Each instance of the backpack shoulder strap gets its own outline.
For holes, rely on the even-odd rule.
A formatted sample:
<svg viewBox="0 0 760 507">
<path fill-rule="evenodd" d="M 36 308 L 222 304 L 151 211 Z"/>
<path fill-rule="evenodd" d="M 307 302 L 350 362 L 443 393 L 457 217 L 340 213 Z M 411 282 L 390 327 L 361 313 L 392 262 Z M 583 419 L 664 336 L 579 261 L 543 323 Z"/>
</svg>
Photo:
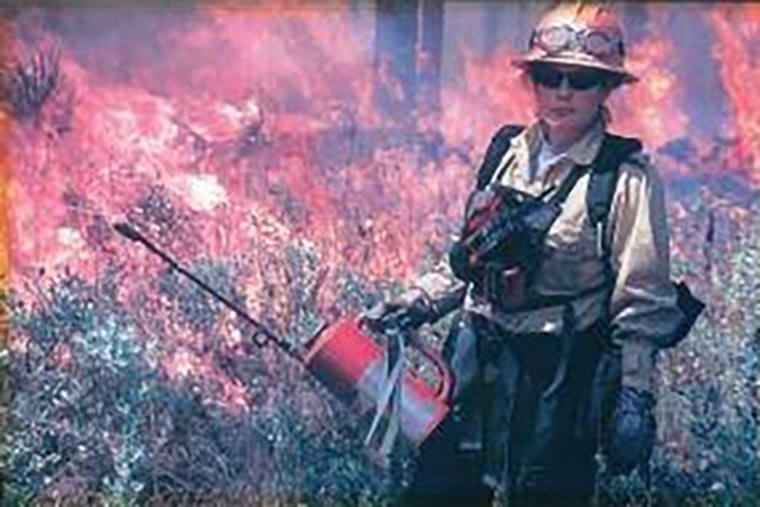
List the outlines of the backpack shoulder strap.
<svg viewBox="0 0 760 507">
<path fill-rule="evenodd" d="M 589 181 L 586 199 L 588 215 L 592 225 L 596 227 L 605 223 L 610 209 L 617 182 L 620 166 L 628 157 L 642 149 L 642 144 L 638 139 L 619 136 L 611 134 L 605 134 L 602 144 L 596 157 L 592 163 L 591 174 Z"/>
<path fill-rule="evenodd" d="M 606 133 L 598 153 L 591 165 L 591 171 L 586 196 L 587 212 L 591 223 L 595 230 L 597 246 L 597 252 L 603 264 L 604 276 L 607 291 L 603 322 L 610 323 L 609 304 L 614 286 L 614 275 L 611 259 L 611 245 L 605 240 L 607 233 L 607 221 L 618 178 L 620 165 L 632 154 L 641 150 L 643 145 L 637 139 L 618 136 Z"/>
<path fill-rule="evenodd" d="M 478 171 L 476 189 L 480 190 L 484 189 L 491 180 L 503 157 L 509 148 L 512 139 L 524 130 L 524 126 L 516 125 L 505 125 L 500 128 L 491 140 L 485 154 L 484 159 Z"/>
</svg>

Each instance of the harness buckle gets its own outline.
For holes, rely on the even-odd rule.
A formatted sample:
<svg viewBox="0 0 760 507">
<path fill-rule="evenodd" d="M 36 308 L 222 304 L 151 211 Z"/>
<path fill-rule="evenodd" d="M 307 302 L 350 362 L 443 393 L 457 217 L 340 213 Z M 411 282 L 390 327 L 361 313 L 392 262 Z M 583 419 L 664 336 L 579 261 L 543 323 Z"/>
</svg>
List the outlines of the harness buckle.
<svg viewBox="0 0 760 507">
<path fill-rule="evenodd" d="M 599 221 L 595 223 L 596 237 L 596 248 L 598 257 L 602 260 L 605 256 L 604 239 L 604 226 L 603 221 Z"/>
</svg>

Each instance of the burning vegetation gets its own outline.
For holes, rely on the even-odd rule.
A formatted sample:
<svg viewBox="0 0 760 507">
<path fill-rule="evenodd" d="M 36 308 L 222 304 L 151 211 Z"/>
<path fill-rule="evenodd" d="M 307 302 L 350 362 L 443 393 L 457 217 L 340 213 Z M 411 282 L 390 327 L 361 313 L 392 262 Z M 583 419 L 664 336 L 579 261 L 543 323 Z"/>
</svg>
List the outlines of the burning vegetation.
<svg viewBox="0 0 760 507">
<path fill-rule="evenodd" d="M 417 10 L 388 11 L 393 2 L 378 2 L 378 7 L 216 7 L 21 9 L 10 25 L 19 48 L 34 48 L 36 40 L 57 40 L 54 51 L 35 52 L 4 69 L 0 89 L 12 112 L 10 204 L 6 207 L 12 238 L 10 284 L 3 293 L 11 315 L 10 341 L 2 356 L 5 438 L 2 449 L 2 497 L 15 504 L 39 501 L 152 504 L 220 501 L 384 504 L 407 478 L 406 458 L 394 469 L 372 461 L 360 447 L 366 424 L 307 376 L 295 361 L 252 345 L 250 329 L 154 257 L 117 236 L 110 224 L 125 219 L 220 291 L 298 347 L 318 325 L 321 317 L 351 314 L 400 289 L 441 258 L 457 228 L 465 198 L 489 135 L 503 122 L 528 122 L 529 95 L 506 64 L 515 47 L 495 38 L 486 49 L 467 38 L 454 47 L 442 33 L 444 12 L 424 1 Z M 760 225 L 756 94 L 750 89 L 756 78 L 759 17 L 754 6 L 709 6 L 688 13 L 713 46 L 701 65 L 717 70 L 721 80 L 711 92 L 725 107 L 719 119 L 704 114 L 685 76 L 692 72 L 670 27 L 672 8 L 654 4 L 629 12 L 629 19 L 645 27 L 631 50 L 643 83 L 619 93 L 613 112 L 615 130 L 644 138 L 668 184 L 674 268 L 709 305 L 689 340 L 660 358 L 659 444 L 654 456 L 651 492 L 637 476 L 602 485 L 610 497 L 638 505 L 652 493 L 661 504 L 749 505 L 758 490 L 756 454 Z M 425 341 L 440 347 L 446 322 L 426 331 Z M 500 7 L 527 24 L 531 13 L 515 5 Z"/>
</svg>

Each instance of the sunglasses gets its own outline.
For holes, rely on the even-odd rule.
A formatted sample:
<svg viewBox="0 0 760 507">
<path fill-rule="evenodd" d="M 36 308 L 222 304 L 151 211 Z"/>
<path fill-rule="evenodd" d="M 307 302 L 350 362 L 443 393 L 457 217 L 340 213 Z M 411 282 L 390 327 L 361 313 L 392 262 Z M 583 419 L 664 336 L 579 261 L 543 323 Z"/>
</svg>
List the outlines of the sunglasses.
<svg viewBox="0 0 760 507">
<path fill-rule="evenodd" d="M 608 82 L 608 76 L 602 71 L 590 69 L 586 69 L 569 72 L 564 72 L 552 66 L 536 65 L 530 69 L 530 74 L 531 80 L 535 83 L 551 89 L 556 89 L 560 87 L 563 80 L 566 78 L 571 89 L 579 91 L 589 90 Z"/>
</svg>

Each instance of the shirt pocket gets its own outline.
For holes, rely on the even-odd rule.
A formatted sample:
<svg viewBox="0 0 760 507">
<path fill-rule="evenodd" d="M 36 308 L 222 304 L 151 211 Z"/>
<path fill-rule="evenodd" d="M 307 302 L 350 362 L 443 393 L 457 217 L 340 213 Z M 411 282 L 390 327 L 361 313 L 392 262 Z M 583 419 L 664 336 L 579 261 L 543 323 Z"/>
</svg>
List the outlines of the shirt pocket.
<svg viewBox="0 0 760 507">
<path fill-rule="evenodd" d="M 548 232 L 544 246 L 552 253 L 571 259 L 580 260 L 597 256 L 596 232 L 585 213 L 575 213 L 568 215 L 564 214 L 559 216 Z"/>
<path fill-rule="evenodd" d="M 569 220 L 557 221 L 549 232 L 544 245 L 544 260 L 541 271 L 542 286 L 552 292 L 573 293 L 598 284 L 603 276 L 602 264 L 598 255 L 596 243 L 596 232 L 588 220 L 584 218 L 576 221 Z"/>
</svg>

